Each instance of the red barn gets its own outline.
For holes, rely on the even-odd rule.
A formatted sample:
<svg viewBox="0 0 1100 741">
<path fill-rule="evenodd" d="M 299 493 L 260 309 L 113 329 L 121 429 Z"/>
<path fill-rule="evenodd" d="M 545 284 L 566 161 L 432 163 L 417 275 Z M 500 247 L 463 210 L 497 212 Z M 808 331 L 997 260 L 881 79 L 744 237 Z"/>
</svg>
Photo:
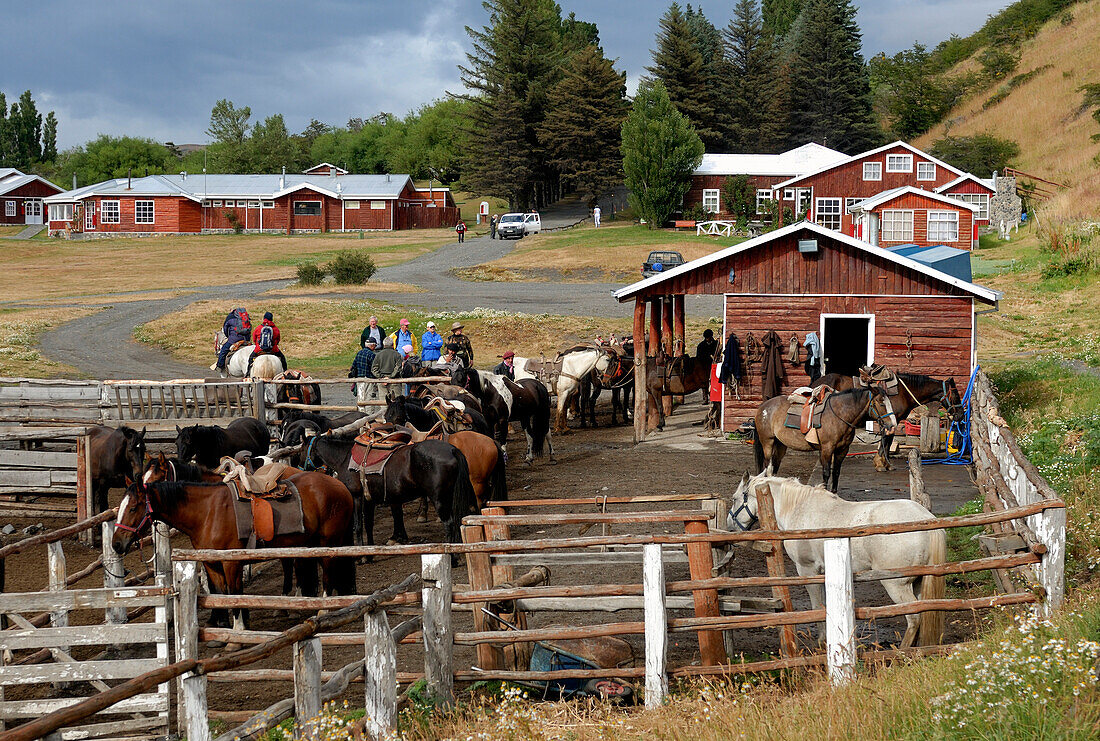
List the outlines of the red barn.
<svg viewBox="0 0 1100 741">
<path fill-rule="evenodd" d="M 23 224 L 32 225 L 44 223 L 44 198 L 62 192 L 63 189 L 36 175 L 25 174 L 14 168 L 0 168 L 0 224 Z"/>
<path fill-rule="evenodd" d="M 853 235 L 874 245 L 886 248 L 903 244 L 923 246 L 944 245 L 967 250 L 977 245 L 977 226 L 974 218 L 979 207 L 944 195 L 907 186 L 884 192 L 863 200 L 852 206 L 850 211 L 853 221 Z"/>
<path fill-rule="evenodd" d="M 952 377 L 964 389 L 976 363 L 975 310 L 977 304 L 996 306 L 1002 294 L 928 265 L 816 224 L 800 221 L 625 287 L 614 293 L 619 302 L 635 300 L 635 348 L 653 355 L 661 344 L 670 354 L 673 347 L 690 345 L 683 336 L 685 295 L 723 296 L 724 307 L 723 341 L 736 334 L 740 344 L 743 373 L 737 394 L 724 394 L 722 425 L 729 432 L 751 417 L 763 399 L 760 360 L 745 356 L 750 334 L 757 341 L 773 329 L 782 339 L 785 357 L 792 338 L 799 344 L 798 362 L 784 362 L 784 392 L 810 383 L 805 368 L 807 335 L 815 333 L 821 344 L 824 372 L 854 373 L 862 363 L 880 362 L 897 371 Z M 650 312 L 648 347 L 644 333 L 647 305 Z M 635 426 L 639 438 L 646 433 Z"/>
<path fill-rule="evenodd" d="M 998 193 L 992 179 L 981 179 L 971 174 L 966 173 L 938 188 L 934 191 L 954 199 L 968 203 L 976 207 L 975 222 L 980 226 L 987 226 L 990 221 L 990 207 L 991 199 Z"/>
</svg>

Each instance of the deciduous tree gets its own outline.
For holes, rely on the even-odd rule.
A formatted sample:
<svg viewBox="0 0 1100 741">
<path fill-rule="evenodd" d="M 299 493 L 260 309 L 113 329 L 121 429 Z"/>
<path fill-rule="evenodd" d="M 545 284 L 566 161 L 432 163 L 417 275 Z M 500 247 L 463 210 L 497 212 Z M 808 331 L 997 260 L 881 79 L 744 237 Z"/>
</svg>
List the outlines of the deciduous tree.
<svg viewBox="0 0 1100 741">
<path fill-rule="evenodd" d="M 100 135 L 96 139 L 61 153 L 58 163 L 58 178 L 61 182 L 70 183 L 75 173 L 79 184 L 86 185 L 113 178 L 129 176 L 141 177 L 147 174 L 161 174 L 172 172 L 177 161 L 164 145 L 151 139 L 137 137 Z"/>
</svg>

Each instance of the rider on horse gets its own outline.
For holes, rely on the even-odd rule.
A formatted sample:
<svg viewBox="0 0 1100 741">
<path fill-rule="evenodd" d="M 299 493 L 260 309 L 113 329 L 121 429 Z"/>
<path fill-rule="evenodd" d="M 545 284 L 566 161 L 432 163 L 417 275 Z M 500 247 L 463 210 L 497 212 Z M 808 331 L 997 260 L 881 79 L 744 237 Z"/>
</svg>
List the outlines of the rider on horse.
<svg viewBox="0 0 1100 741">
<path fill-rule="evenodd" d="M 252 334 L 252 340 L 254 344 L 254 350 L 250 357 L 245 375 L 249 375 L 254 361 L 257 356 L 265 354 L 276 355 L 282 361 L 283 371 L 287 370 L 287 362 L 285 357 L 279 349 L 280 332 L 273 322 L 273 313 L 265 312 L 261 325 L 257 326 Z"/>
<path fill-rule="evenodd" d="M 225 373 L 227 357 L 234 345 L 240 342 L 250 340 L 252 333 L 252 327 L 246 308 L 236 308 L 229 313 L 224 321 L 222 331 L 226 339 L 219 349 L 217 361 L 211 369 Z"/>
</svg>

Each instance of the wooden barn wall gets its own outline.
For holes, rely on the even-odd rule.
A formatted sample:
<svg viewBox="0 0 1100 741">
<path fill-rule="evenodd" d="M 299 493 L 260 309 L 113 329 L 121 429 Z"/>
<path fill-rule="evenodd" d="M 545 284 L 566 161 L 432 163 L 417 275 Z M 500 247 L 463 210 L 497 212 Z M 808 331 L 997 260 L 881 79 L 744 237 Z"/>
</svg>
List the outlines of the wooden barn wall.
<svg viewBox="0 0 1100 741">
<path fill-rule="evenodd" d="M 719 295 L 727 293 L 776 294 L 917 295 L 970 295 L 917 271 L 843 243 L 820 236 L 816 232 L 798 231 L 784 237 L 665 280 L 639 293 L 646 298 L 672 294 Z M 819 249 L 817 254 L 805 255 L 798 252 L 797 243 L 799 238 L 817 238 Z M 730 269 L 735 271 L 734 283 L 729 282 Z"/>
<path fill-rule="evenodd" d="M 810 383 L 803 369 L 807 351 L 802 345 L 808 332 L 820 332 L 820 314 L 873 314 L 875 318 L 874 360 L 900 372 L 920 373 L 940 378 L 953 377 L 961 390 L 965 389 L 971 370 L 971 301 L 969 297 L 925 296 L 800 296 L 796 297 L 729 295 L 725 303 L 726 332 L 736 335 L 740 344 L 744 374 L 739 387 L 739 398 L 726 391 L 724 398 L 724 430 L 731 431 L 753 416 L 762 401 L 761 362 L 748 363 L 744 352 L 749 332 L 759 341 L 768 331 L 775 330 L 782 339 L 785 378 L 784 393 Z M 800 344 L 799 363 L 786 362 L 787 349 L 793 334 Z M 911 338 L 913 358 L 907 357 L 907 341 Z"/>
<path fill-rule="evenodd" d="M 90 200 L 95 201 L 95 228 L 90 230 L 84 229 L 83 210 L 79 223 L 73 222 L 80 230 L 96 233 L 179 233 L 180 211 L 189 207 L 183 204 L 198 205 L 189 199 L 173 196 L 129 196 L 127 197 L 96 197 Z M 154 202 L 154 224 L 135 224 L 135 203 L 139 200 L 143 201 L 150 200 Z M 119 223 L 103 224 L 102 219 L 102 201 L 119 201 Z"/>
<path fill-rule="evenodd" d="M 385 209 L 371 209 L 371 199 L 359 200 L 359 209 L 344 209 L 343 216 L 343 229 L 348 230 L 391 230 L 393 204 L 393 200 L 385 200 Z M 342 204 L 338 201 L 333 201 L 332 206 L 327 216 L 327 228 L 331 231 L 337 231 L 341 229 L 341 212 Z"/>
<path fill-rule="evenodd" d="M 693 175 L 691 187 L 684 199 L 684 210 L 689 209 L 698 204 L 702 203 L 703 189 L 717 189 L 721 191 L 727 179 L 735 175 Z M 755 194 L 755 189 L 771 188 L 777 183 L 789 178 L 789 175 L 779 175 L 759 176 L 749 176 L 749 183 Z M 729 215 L 728 205 L 724 194 L 720 194 L 721 215 Z"/>
<path fill-rule="evenodd" d="M 970 251 L 972 244 L 974 213 L 967 209 L 959 208 L 916 194 L 910 193 L 877 206 L 873 211 L 881 218 L 883 210 L 914 210 L 913 230 L 913 240 L 905 240 L 888 242 L 882 238 L 882 231 L 880 226 L 879 238 L 880 246 L 885 247 L 903 244 L 913 244 L 928 246 L 943 244 Z M 954 242 L 940 240 L 930 241 L 927 237 L 927 220 L 929 210 L 936 211 L 956 211 L 959 215 L 958 241 Z"/>
<path fill-rule="evenodd" d="M 29 198 L 34 199 L 39 199 L 54 195 L 63 191 L 59 188 L 36 180 L 12 190 L 0 196 L 0 224 L 11 224 L 24 225 L 26 218 L 24 211 L 24 201 Z M 16 213 L 12 216 L 6 216 L 6 201 L 16 201 Z M 43 224 L 48 218 L 48 206 L 43 203 Z"/>
</svg>

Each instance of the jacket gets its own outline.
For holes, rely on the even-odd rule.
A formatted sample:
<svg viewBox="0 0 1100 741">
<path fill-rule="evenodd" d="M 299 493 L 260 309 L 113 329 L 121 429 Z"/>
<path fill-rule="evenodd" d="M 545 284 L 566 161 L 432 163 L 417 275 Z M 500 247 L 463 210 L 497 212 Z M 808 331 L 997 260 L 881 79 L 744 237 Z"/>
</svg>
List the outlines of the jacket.
<svg viewBox="0 0 1100 741">
<path fill-rule="evenodd" d="M 504 376 L 513 381 L 515 380 L 514 371 L 514 366 L 509 366 L 503 361 L 492 369 L 493 374 Z"/>
<path fill-rule="evenodd" d="M 439 359 L 444 342 L 443 337 L 436 332 L 429 330 L 421 336 L 421 359 L 425 362 L 433 362 Z"/>
<path fill-rule="evenodd" d="M 407 344 L 413 346 L 413 354 L 419 354 L 419 344 L 416 335 L 410 331 L 397 330 L 388 337 L 393 341 L 394 349 L 400 351 L 402 347 Z M 404 337 L 400 336 L 404 333 Z"/>
<path fill-rule="evenodd" d="M 237 313 L 242 311 L 247 318 L 247 312 L 242 309 L 234 309 L 225 319 L 222 330 L 228 341 L 232 343 L 250 339 L 252 328 L 250 322 L 246 318 L 243 322 Z"/>
<path fill-rule="evenodd" d="M 402 359 L 399 353 L 395 350 L 391 348 L 384 348 L 376 353 L 371 368 L 374 378 L 395 378 L 402 365 Z"/>
<path fill-rule="evenodd" d="M 457 356 L 463 360 L 467 368 L 472 367 L 474 357 L 472 347 L 469 338 L 465 335 L 460 335 L 452 334 L 446 338 L 446 346 L 454 345 Z"/>
<path fill-rule="evenodd" d="M 353 378 L 358 377 L 373 378 L 372 367 L 376 352 L 368 348 L 363 348 L 357 354 L 349 371 L 348 377 Z"/>
<path fill-rule="evenodd" d="M 375 337 L 377 343 L 377 347 L 381 348 L 385 338 L 387 337 L 387 333 L 381 325 L 377 325 L 374 329 Z M 369 325 L 363 329 L 361 336 L 361 348 L 366 347 L 366 342 L 371 337 L 372 329 Z"/>
<path fill-rule="evenodd" d="M 783 363 L 783 341 L 774 330 L 770 330 L 764 336 L 761 342 L 764 351 L 762 367 L 762 375 L 763 381 L 762 394 L 765 401 L 781 394 L 785 377 Z"/>
<path fill-rule="evenodd" d="M 743 375 L 741 363 L 740 350 L 739 342 L 735 334 L 731 333 L 728 338 L 724 349 L 722 366 L 720 372 L 719 379 L 724 385 L 732 379 L 739 382 Z"/>
<path fill-rule="evenodd" d="M 264 320 L 261 324 L 254 329 L 252 335 L 252 340 L 254 344 L 254 351 L 257 353 L 265 352 L 278 353 L 279 351 L 280 331 L 271 320 Z M 264 327 L 270 327 L 274 330 L 273 346 L 267 351 L 261 350 L 260 343 L 261 333 Z"/>
</svg>

